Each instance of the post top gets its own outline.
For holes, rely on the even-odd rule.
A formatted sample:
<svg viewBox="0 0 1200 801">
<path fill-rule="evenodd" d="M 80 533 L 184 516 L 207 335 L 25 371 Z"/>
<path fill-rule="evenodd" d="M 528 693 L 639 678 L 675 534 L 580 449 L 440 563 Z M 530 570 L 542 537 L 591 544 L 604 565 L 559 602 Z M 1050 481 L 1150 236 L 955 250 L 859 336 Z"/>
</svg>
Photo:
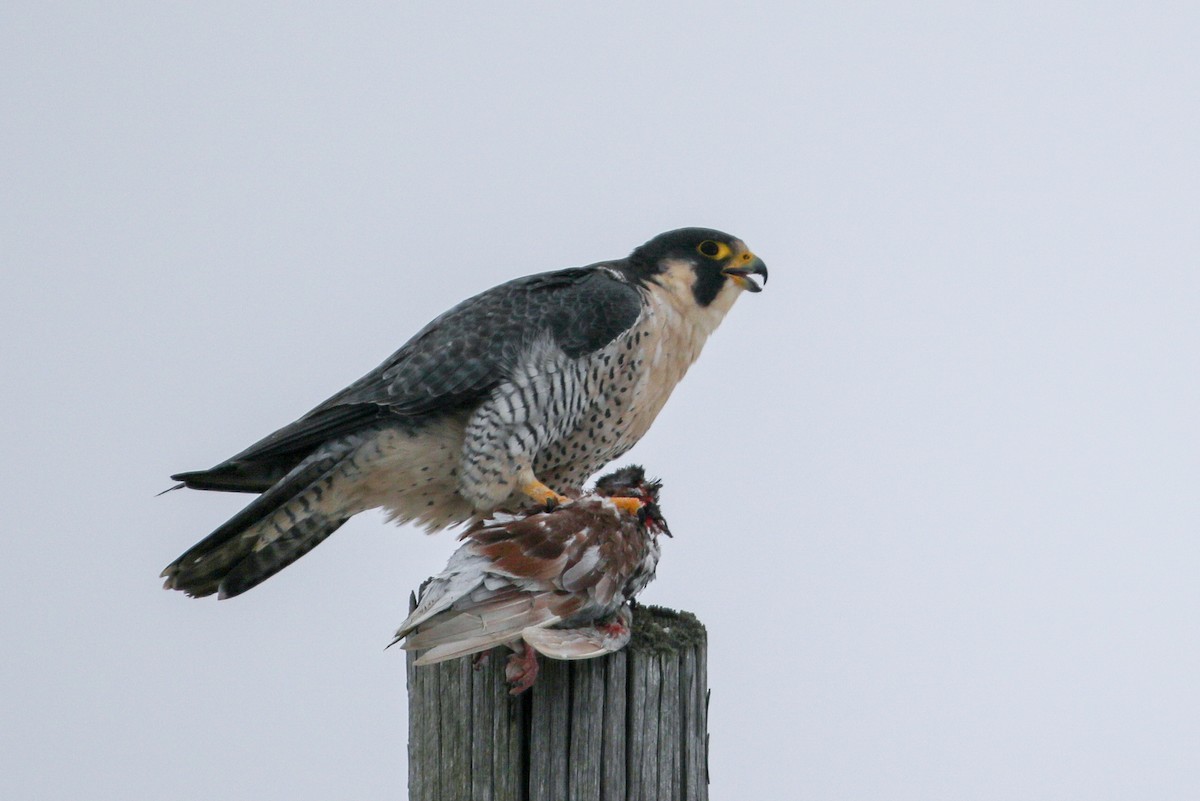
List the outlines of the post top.
<svg viewBox="0 0 1200 801">
<path fill-rule="evenodd" d="M 633 613 L 633 637 L 628 647 L 632 650 L 656 652 L 675 651 L 705 645 L 707 638 L 706 629 L 693 613 L 685 611 L 678 611 L 658 606 L 637 605 Z"/>
</svg>

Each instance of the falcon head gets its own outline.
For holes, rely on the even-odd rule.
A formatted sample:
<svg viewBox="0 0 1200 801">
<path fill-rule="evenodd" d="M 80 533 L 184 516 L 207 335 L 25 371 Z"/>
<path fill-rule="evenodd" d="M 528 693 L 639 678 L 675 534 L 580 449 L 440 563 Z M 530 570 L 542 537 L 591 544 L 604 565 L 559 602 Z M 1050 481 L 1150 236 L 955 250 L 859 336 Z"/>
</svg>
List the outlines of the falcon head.
<svg viewBox="0 0 1200 801">
<path fill-rule="evenodd" d="M 637 515 L 641 523 L 657 533 L 673 536 L 670 531 L 658 505 L 659 495 L 662 485 L 661 480 L 646 478 L 644 469 L 639 465 L 630 465 L 603 476 L 597 480 L 595 487 L 596 494 L 605 497 L 635 498 L 642 503 Z"/>
<path fill-rule="evenodd" d="M 727 304 L 742 290 L 758 293 L 763 288 L 750 276 L 759 275 L 766 284 L 768 272 L 764 262 L 753 254 L 741 240 L 721 231 L 703 228 L 683 228 L 661 234 L 633 251 L 629 259 L 631 270 L 639 280 L 658 284 L 678 292 L 689 292 L 697 306 L 707 308 L 720 298 L 727 298 Z"/>
</svg>

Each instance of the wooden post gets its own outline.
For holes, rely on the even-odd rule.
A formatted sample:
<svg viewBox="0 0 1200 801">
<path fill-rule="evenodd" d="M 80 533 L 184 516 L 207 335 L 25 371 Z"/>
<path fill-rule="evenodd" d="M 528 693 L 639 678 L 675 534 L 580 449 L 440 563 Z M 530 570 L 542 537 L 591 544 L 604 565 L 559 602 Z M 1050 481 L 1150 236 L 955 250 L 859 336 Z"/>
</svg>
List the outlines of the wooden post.
<svg viewBox="0 0 1200 801">
<path fill-rule="evenodd" d="M 705 627 L 690 613 L 640 605 L 634 612 L 633 639 L 623 651 L 597 659 L 568 662 L 540 658 L 541 672 L 533 689 L 521 696 L 508 696 L 503 674 L 509 650 L 497 648 L 483 666 L 475 670 L 468 657 L 418 669 L 410 652 L 408 659 L 409 732 L 409 801 L 708 801 L 706 641 Z"/>
</svg>

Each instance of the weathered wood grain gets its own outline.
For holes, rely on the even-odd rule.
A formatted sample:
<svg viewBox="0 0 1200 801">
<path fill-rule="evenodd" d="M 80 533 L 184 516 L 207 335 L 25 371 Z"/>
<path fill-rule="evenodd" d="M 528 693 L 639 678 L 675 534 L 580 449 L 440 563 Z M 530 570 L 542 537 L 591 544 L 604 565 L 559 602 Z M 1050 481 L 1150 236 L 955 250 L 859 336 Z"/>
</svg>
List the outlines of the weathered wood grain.
<svg viewBox="0 0 1200 801">
<path fill-rule="evenodd" d="M 639 607 L 634 614 L 633 638 L 626 650 L 603 658 L 570 663 L 542 659 L 540 677 L 532 690 L 519 698 L 508 695 L 503 674 L 508 652 L 499 648 L 478 668 L 467 658 L 417 669 L 408 658 L 409 716 L 409 799 L 422 801 L 707 801 L 707 716 L 706 633 L 695 616 L 655 607 Z"/>
<path fill-rule="evenodd" d="M 572 680 L 568 772 L 568 797 L 574 801 L 600 801 L 603 767 L 603 725 L 605 682 L 605 663 L 601 660 L 588 660 L 571 663 Z"/>
<path fill-rule="evenodd" d="M 627 794 L 627 734 L 629 702 L 627 691 L 627 653 L 622 653 L 601 661 L 605 668 L 604 720 L 602 726 L 602 801 L 625 801 Z"/>
<path fill-rule="evenodd" d="M 529 801 L 560 801 L 567 798 L 567 764 L 569 753 L 570 697 L 570 664 L 564 662 L 541 659 L 541 671 L 537 682 L 532 689 L 532 712 L 530 724 Z"/>
</svg>

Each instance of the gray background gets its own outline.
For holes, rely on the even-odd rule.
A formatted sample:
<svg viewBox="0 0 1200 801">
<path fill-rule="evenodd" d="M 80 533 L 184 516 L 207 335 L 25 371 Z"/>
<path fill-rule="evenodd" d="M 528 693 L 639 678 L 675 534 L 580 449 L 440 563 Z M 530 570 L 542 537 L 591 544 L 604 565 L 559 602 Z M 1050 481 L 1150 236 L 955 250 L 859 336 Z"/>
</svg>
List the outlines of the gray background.
<svg viewBox="0 0 1200 801">
<path fill-rule="evenodd" d="M 646 438 L 631 455 L 667 480 L 663 505 L 676 532 L 645 600 L 694 610 L 709 625 L 713 798 L 888 799 L 1194 799 L 1200 796 L 1200 713 L 1198 613 L 1200 250 L 1198 17 L 1193 4 L 942 3 L 664 4 L 294 4 L 244 2 L 9 5 L 1 29 L 3 491 L 0 797 L 19 799 L 403 798 L 406 735 L 402 654 L 383 650 L 415 584 L 441 566 L 454 544 L 361 515 L 312 555 L 248 595 L 222 604 L 158 590 L 159 569 L 245 502 L 244 497 L 178 492 L 155 498 L 173 471 L 207 467 L 293 418 L 375 365 L 434 315 L 463 297 L 520 274 L 621 256 L 653 234 L 682 225 L 718 226 L 744 238 L 771 266 L 766 292 L 742 298 Z"/>
</svg>

